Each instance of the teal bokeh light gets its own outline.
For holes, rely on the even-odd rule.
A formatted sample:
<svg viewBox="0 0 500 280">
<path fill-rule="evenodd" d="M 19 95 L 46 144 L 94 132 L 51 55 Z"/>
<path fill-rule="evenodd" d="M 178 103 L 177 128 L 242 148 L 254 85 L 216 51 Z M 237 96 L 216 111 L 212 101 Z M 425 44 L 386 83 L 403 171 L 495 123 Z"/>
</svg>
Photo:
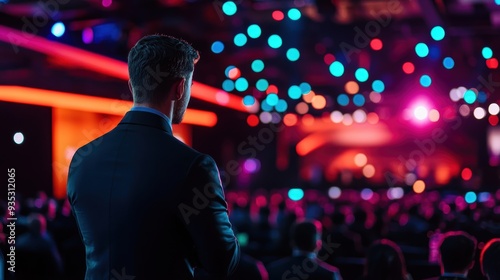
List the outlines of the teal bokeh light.
<svg viewBox="0 0 500 280">
<path fill-rule="evenodd" d="M 416 54 L 420 57 L 426 57 L 429 53 L 429 48 L 426 44 L 421 42 L 422 43 L 418 43 L 415 47 L 415 50 Z"/>
<path fill-rule="evenodd" d="M 265 66 L 263 61 L 258 59 L 256 60 L 254 60 L 251 65 L 252 70 L 257 73 L 263 71 L 263 70 Z"/>
<path fill-rule="evenodd" d="M 247 32 L 249 37 L 255 39 L 259 37 L 260 37 L 261 33 L 261 29 L 259 25 L 255 24 L 251 24 L 247 29 Z"/>
<path fill-rule="evenodd" d="M 237 8 L 236 4 L 232 1 L 226 1 L 222 6 L 222 10 L 226 15 L 231 16 L 235 14 L 237 12 Z"/>
<path fill-rule="evenodd" d="M 260 91 L 266 91 L 269 86 L 269 84 L 267 80 L 265 79 L 259 79 L 256 83 L 256 88 Z"/>
<path fill-rule="evenodd" d="M 364 68 L 358 68 L 355 72 L 355 78 L 360 82 L 364 82 L 368 80 L 369 76 L 369 75 L 368 71 Z"/>
<path fill-rule="evenodd" d="M 291 48 L 287 51 L 286 55 L 288 59 L 288 60 L 292 61 L 296 61 L 298 60 L 300 56 L 300 51 L 295 48 Z"/>
<path fill-rule="evenodd" d="M 282 46 L 282 40 L 280 36 L 276 34 L 272 34 L 268 39 L 268 45 L 272 48 L 276 49 Z"/>
<path fill-rule="evenodd" d="M 342 63 L 338 61 L 334 61 L 329 67 L 329 70 L 332 75 L 336 77 L 341 77 L 344 73 L 345 69 L 343 64 Z"/>
<path fill-rule="evenodd" d="M 443 39 L 445 36 L 445 30 L 440 26 L 436 26 L 431 29 L 431 36 L 435 41 L 439 41 Z"/>
</svg>

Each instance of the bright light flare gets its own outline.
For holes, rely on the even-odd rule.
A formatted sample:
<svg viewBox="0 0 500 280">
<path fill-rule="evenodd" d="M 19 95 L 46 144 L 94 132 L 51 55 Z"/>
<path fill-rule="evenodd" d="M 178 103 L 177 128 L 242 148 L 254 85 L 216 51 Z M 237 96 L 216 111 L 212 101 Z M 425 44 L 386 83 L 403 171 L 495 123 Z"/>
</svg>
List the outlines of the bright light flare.
<svg viewBox="0 0 500 280">
<path fill-rule="evenodd" d="M 427 119 L 428 115 L 428 109 L 425 107 L 421 105 L 420 105 L 416 107 L 415 108 L 413 111 L 414 117 L 418 120 L 422 121 L 426 119 Z"/>
</svg>

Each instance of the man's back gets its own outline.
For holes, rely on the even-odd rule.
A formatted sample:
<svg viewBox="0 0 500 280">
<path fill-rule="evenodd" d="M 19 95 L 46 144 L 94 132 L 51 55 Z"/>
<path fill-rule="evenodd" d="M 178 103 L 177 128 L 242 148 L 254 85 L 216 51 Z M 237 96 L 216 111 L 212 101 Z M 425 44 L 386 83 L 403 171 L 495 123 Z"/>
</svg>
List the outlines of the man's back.
<svg viewBox="0 0 500 280">
<path fill-rule="evenodd" d="M 193 266 L 199 266 L 212 275 L 225 275 L 236 263 L 238 247 L 229 223 L 217 169 L 212 159 L 188 147 L 173 137 L 169 124 L 161 117 L 148 112 L 128 112 L 119 125 L 110 132 L 79 149 L 72 160 L 68 180 L 68 195 L 86 247 L 87 263 L 87 279 L 122 279 L 127 276 L 134 276 L 138 279 L 152 279 L 159 277 L 171 279 L 192 279 Z"/>
</svg>

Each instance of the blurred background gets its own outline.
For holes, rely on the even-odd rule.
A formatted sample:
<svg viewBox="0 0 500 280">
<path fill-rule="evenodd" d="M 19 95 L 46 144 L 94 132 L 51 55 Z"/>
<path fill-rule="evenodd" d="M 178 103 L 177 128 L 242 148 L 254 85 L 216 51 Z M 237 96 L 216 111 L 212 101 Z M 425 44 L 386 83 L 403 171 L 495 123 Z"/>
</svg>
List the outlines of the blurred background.
<svg viewBox="0 0 500 280">
<path fill-rule="evenodd" d="M 169 0 L 0 0 L 0 164 L 3 169 L 16 168 L 16 191 L 19 198 L 31 198 L 31 207 L 47 203 L 47 196 L 57 200 L 63 210 L 68 165 L 77 148 L 113 128 L 131 105 L 126 62 L 129 49 L 144 35 L 160 33 L 183 38 L 200 51 L 201 58 L 196 66 L 190 107 L 183 124 L 174 126 L 175 136 L 197 150 L 212 155 L 218 164 L 230 207 L 246 207 L 257 216 L 261 207 L 276 207 L 284 202 L 300 216 L 321 217 L 342 208 L 348 224 L 354 221 L 355 212 L 337 205 L 370 205 L 364 210 L 380 207 L 398 221 L 414 206 L 426 202 L 419 211 L 424 220 L 433 216 L 429 209 L 434 208 L 442 214 L 461 213 L 472 223 L 481 217 L 481 213 L 498 214 L 500 194 L 500 128 L 499 124 L 500 80 L 500 0 L 237 0 L 233 1 Z M 308 207 L 310 202 L 319 203 L 322 211 Z M 397 200 L 402 202 L 397 210 L 390 208 Z M 0 192 L 0 198 L 6 198 L 7 190 Z"/>
</svg>

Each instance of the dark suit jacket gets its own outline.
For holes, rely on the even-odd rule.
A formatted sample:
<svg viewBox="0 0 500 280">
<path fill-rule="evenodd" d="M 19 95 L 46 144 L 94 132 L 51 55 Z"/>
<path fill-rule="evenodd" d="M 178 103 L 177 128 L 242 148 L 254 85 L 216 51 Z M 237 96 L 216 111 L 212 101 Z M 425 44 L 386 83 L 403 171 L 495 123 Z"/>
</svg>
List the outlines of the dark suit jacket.
<svg viewBox="0 0 500 280">
<path fill-rule="evenodd" d="M 159 279 L 193 279 L 195 266 L 206 278 L 222 279 L 236 267 L 239 259 L 239 247 L 228 218 L 226 205 L 217 167 L 213 159 L 190 148 L 175 138 L 167 121 L 158 115 L 149 112 L 129 111 L 113 130 L 78 149 L 71 162 L 68 179 L 68 195 L 86 250 L 86 280 L 119 279 Z"/>
<path fill-rule="evenodd" d="M 299 280 L 303 279 L 312 280 L 342 280 L 338 269 L 316 258 L 309 258 L 305 256 L 292 256 L 274 262 L 268 265 L 269 280 L 280 280 L 284 279 L 291 280 Z"/>
</svg>

